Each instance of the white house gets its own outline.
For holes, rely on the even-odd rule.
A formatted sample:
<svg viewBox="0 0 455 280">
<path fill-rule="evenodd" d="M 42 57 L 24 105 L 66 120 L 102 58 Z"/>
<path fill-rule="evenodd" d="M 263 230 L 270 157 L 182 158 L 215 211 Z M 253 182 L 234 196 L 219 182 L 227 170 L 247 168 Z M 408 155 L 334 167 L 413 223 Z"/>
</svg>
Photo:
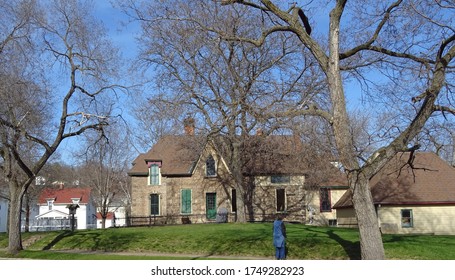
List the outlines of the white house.
<svg viewBox="0 0 455 280">
<path fill-rule="evenodd" d="M 114 227 L 115 225 L 115 213 L 113 212 L 108 212 L 107 215 L 105 222 L 105 228 Z M 102 227 L 102 217 L 100 212 L 97 212 L 97 229 L 101 229 Z"/>
<path fill-rule="evenodd" d="M 8 207 L 9 203 L 8 199 L 4 196 L 0 194 L 0 232 L 6 232 L 7 230 L 8 212 Z"/>
<path fill-rule="evenodd" d="M 39 215 L 36 216 L 36 230 L 47 230 L 70 229 L 71 225 L 70 205 L 78 205 L 74 216 L 75 220 L 74 227 L 76 229 L 83 229 L 96 228 L 96 208 L 94 205 L 90 188 L 64 188 L 63 186 L 57 189 L 53 188 L 44 188 L 40 194 L 38 202 L 39 208 Z"/>
</svg>

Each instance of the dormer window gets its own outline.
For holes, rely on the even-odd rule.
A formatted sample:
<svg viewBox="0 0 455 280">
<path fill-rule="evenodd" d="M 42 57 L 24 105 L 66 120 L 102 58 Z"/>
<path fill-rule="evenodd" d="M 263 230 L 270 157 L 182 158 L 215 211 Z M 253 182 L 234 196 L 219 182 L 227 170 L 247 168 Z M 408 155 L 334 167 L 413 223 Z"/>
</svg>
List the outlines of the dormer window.
<svg viewBox="0 0 455 280">
<path fill-rule="evenodd" d="M 52 210 L 53 208 L 54 203 L 54 199 L 49 199 L 47 200 L 48 210 Z"/>
<path fill-rule="evenodd" d="M 149 185 L 160 185 L 161 183 L 161 177 L 160 170 L 161 164 L 157 162 L 151 162 L 153 163 L 149 163 Z"/>
<path fill-rule="evenodd" d="M 216 166 L 214 158 L 213 159 L 212 155 L 209 155 L 206 161 L 206 176 L 209 177 L 215 177 L 216 175 Z"/>
</svg>

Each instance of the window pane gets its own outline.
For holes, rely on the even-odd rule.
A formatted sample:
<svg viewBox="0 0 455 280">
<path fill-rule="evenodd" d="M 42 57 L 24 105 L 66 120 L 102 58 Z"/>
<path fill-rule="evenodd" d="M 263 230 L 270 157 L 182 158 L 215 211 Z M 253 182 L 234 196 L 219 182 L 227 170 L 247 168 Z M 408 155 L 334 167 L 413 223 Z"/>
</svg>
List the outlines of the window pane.
<svg viewBox="0 0 455 280">
<path fill-rule="evenodd" d="M 271 178 L 271 183 L 289 183 L 290 181 L 290 176 L 282 175 L 272 175 Z"/>
<path fill-rule="evenodd" d="M 150 166 L 150 185 L 159 185 L 159 166 L 155 164 L 154 164 Z"/>
<path fill-rule="evenodd" d="M 191 214 L 191 190 L 189 189 L 183 189 L 181 192 L 181 210 L 182 214 Z"/>
<path fill-rule="evenodd" d="M 151 215 L 159 215 L 159 195 L 157 194 L 151 194 L 150 198 L 151 202 Z"/>
<path fill-rule="evenodd" d="M 215 161 L 212 156 L 209 156 L 206 161 L 206 176 L 216 176 L 216 170 Z"/>
<path fill-rule="evenodd" d="M 285 211 L 285 190 L 283 189 L 277 189 L 276 192 L 276 198 L 277 212 L 281 212 Z"/>
<path fill-rule="evenodd" d="M 413 227 L 412 209 L 402 209 L 401 211 L 401 215 L 402 227 Z"/>
<path fill-rule="evenodd" d="M 232 207 L 232 212 L 236 212 L 237 210 L 237 206 L 236 193 L 236 189 L 232 189 L 231 197 Z"/>
<path fill-rule="evenodd" d="M 330 190 L 327 188 L 321 188 L 320 191 L 320 211 L 323 212 L 331 212 L 331 207 Z"/>
</svg>

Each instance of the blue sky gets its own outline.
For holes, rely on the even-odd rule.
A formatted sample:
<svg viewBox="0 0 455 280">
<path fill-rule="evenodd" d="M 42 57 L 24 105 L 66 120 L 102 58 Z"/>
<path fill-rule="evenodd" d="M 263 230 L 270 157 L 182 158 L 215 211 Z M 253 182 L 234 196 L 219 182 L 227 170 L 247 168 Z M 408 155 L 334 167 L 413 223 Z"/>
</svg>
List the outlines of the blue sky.
<svg viewBox="0 0 455 280">
<path fill-rule="evenodd" d="M 132 63 L 137 53 L 137 46 L 135 38 L 140 32 L 140 26 L 138 22 L 130 22 L 128 16 L 116 8 L 114 8 L 108 0 L 98 0 L 94 2 L 95 7 L 94 14 L 98 20 L 102 21 L 105 26 L 108 30 L 110 38 L 113 42 L 120 50 L 127 63 Z M 66 139 L 58 149 L 63 161 L 71 163 L 73 158 L 72 152 L 78 149 L 79 139 Z M 360 95 L 358 87 L 353 84 L 345 87 L 351 107 L 355 107 L 359 106 Z M 125 98 L 120 105 L 124 107 L 122 109 L 124 116 L 129 122 L 133 123 L 135 121 L 130 117 L 128 116 L 127 105 L 129 101 Z M 319 20 L 317 28 L 325 30 L 328 27 Z"/>
<path fill-rule="evenodd" d="M 119 9 L 113 8 L 109 1 L 105 0 L 99 0 L 95 2 L 95 9 L 94 13 L 96 17 L 104 23 L 105 27 L 109 30 L 109 34 L 114 43 L 120 48 L 125 58 L 133 58 L 136 54 L 137 48 L 135 40 L 135 37 L 138 33 L 140 27 L 138 23 L 128 23 L 128 17 L 122 12 Z"/>
<path fill-rule="evenodd" d="M 137 51 L 137 46 L 135 41 L 135 37 L 141 29 L 138 23 L 130 23 L 125 25 L 128 21 L 128 17 L 118 9 L 112 7 L 110 1 L 106 0 L 95 0 L 94 3 L 95 7 L 94 14 L 97 19 L 103 22 L 104 25 L 107 29 L 110 37 L 114 45 L 119 48 L 123 56 L 128 62 L 135 58 Z M 75 138 L 65 139 L 60 145 L 58 149 L 58 157 L 67 164 L 75 164 L 73 153 L 78 150 L 81 140 L 76 136 Z M 126 112 L 125 117 L 131 120 Z M 123 103 L 127 104 L 127 100 Z"/>
</svg>

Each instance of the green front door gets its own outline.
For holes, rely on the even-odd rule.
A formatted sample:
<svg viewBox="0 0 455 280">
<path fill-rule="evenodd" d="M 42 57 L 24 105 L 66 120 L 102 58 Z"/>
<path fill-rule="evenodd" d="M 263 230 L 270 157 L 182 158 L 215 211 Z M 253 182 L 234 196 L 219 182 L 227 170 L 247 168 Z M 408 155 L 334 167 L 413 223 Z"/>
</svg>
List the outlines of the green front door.
<svg viewBox="0 0 455 280">
<path fill-rule="evenodd" d="M 206 196 L 206 218 L 209 220 L 215 220 L 216 218 L 216 193 L 207 193 Z"/>
</svg>

